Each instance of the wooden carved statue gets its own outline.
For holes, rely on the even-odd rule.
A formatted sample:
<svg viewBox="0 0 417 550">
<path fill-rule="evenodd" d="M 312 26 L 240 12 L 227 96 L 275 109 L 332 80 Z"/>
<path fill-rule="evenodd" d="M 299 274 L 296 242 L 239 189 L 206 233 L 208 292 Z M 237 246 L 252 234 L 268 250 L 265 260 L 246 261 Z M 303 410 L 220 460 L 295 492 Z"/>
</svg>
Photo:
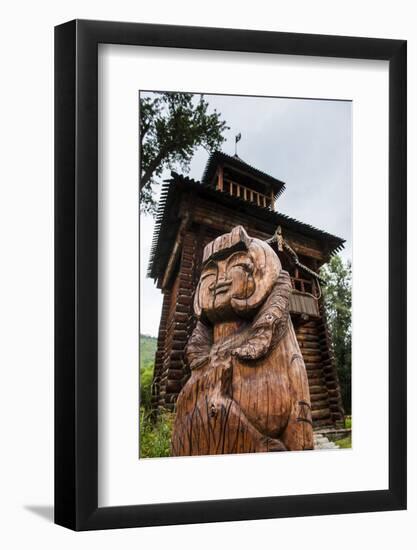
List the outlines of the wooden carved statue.
<svg viewBox="0 0 417 550">
<path fill-rule="evenodd" d="M 243 227 L 239 226 L 217 238 L 205 247 L 201 274 L 194 298 L 194 309 L 198 321 L 186 348 L 186 358 L 191 370 L 191 376 L 178 396 L 172 442 L 172 455 L 180 456 L 313 449 L 313 438 L 310 397 L 306 370 L 289 313 L 290 276 L 282 270 L 279 258 L 268 244 L 256 238 L 250 238 Z"/>
</svg>

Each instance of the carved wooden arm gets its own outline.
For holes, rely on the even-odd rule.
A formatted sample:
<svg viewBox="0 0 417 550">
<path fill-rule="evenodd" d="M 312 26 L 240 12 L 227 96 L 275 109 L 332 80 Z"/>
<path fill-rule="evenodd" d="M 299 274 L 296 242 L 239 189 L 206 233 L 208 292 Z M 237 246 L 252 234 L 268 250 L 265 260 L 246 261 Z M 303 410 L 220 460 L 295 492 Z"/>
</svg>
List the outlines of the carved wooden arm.
<svg viewBox="0 0 417 550">
<path fill-rule="evenodd" d="M 187 361 L 191 370 L 197 369 L 206 364 L 209 359 L 210 350 L 212 345 L 212 329 L 200 321 L 199 320 L 190 338 L 185 351 Z"/>
</svg>

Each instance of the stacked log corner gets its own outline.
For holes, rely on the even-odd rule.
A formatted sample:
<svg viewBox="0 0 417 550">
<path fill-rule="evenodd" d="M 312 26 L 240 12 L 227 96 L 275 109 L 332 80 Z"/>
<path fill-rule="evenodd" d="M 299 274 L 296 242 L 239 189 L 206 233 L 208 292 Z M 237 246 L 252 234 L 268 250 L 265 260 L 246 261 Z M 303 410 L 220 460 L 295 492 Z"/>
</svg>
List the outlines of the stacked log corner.
<svg viewBox="0 0 417 550">
<path fill-rule="evenodd" d="M 296 334 L 306 367 L 309 384 L 311 400 L 313 425 L 315 429 L 320 427 L 331 426 L 342 427 L 344 416 L 338 378 L 333 356 L 322 303 L 320 301 L 320 319 L 296 326 Z"/>
<path fill-rule="evenodd" d="M 329 405 L 332 423 L 337 427 L 344 428 L 344 410 L 342 402 L 342 398 L 340 388 L 340 384 L 335 361 L 332 349 L 331 340 L 326 317 L 323 301 L 321 300 L 319 304 L 320 312 L 320 329 L 319 333 L 320 339 L 320 344 L 323 351 L 322 362 L 322 366 L 325 380 L 329 396 Z"/>
<path fill-rule="evenodd" d="M 189 376 L 189 371 L 184 360 L 185 347 L 195 325 L 193 313 L 193 296 L 195 284 L 195 276 L 199 254 L 197 252 L 197 238 L 193 233 L 187 232 L 184 237 L 179 269 L 171 288 L 164 291 L 164 297 L 155 360 L 155 370 L 154 375 L 152 405 L 154 409 L 163 409 L 174 410 L 175 402 L 178 395 Z"/>
</svg>

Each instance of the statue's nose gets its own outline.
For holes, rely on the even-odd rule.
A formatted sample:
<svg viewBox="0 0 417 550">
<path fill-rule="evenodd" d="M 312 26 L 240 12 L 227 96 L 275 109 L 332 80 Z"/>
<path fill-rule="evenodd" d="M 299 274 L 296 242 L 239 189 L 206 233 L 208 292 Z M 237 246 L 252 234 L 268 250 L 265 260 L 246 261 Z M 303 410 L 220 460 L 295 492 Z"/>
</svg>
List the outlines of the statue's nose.
<svg viewBox="0 0 417 550">
<path fill-rule="evenodd" d="M 232 281 L 226 277 L 226 274 L 223 274 L 223 276 L 220 276 L 214 281 L 209 285 L 209 290 L 214 291 L 223 288 L 229 287 L 232 283 Z"/>
<path fill-rule="evenodd" d="M 218 267 L 218 275 L 217 282 L 219 282 L 223 281 L 227 279 L 227 274 L 226 265 L 219 264 Z"/>
<path fill-rule="evenodd" d="M 221 284 L 227 281 L 226 273 L 222 273 L 224 274 L 219 274 L 219 275 L 216 282 L 217 286 L 219 284 Z"/>
</svg>

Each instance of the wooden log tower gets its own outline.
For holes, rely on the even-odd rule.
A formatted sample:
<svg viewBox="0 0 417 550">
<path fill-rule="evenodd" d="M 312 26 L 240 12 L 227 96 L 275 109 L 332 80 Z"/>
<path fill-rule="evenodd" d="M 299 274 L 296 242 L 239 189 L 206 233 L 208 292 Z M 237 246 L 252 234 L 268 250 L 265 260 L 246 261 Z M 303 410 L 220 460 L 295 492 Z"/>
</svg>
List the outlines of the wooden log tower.
<svg viewBox="0 0 417 550">
<path fill-rule="evenodd" d="M 247 164 L 236 155 L 232 157 L 220 152 L 214 152 L 209 159 L 201 183 L 173 172 L 170 180 L 164 183 L 156 222 L 148 275 L 154 279 L 164 296 L 159 330 L 152 391 L 152 404 L 155 409 L 174 409 L 177 397 L 191 373 L 184 359 L 184 350 L 196 323 L 193 311 L 193 297 L 200 274 L 204 247 L 212 240 L 241 224 L 250 236 L 269 241 L 279 228 L 287 247 L 274 246 L 283 267 L 290 274 L 293 291 L 290 300 L 290 312 L 296 335 L 306 366 L 312 404 L 312 415 L 314 428 L 341 426 L 344 416 L 339 383 L 334 361 L 319 287 L 315 278 L 309 270 L 316 271 L 342 248 L 345 240 L 287 216 L 276 210 L 276 201 L 285 189 L 283 182 Z"/>
</svg>

